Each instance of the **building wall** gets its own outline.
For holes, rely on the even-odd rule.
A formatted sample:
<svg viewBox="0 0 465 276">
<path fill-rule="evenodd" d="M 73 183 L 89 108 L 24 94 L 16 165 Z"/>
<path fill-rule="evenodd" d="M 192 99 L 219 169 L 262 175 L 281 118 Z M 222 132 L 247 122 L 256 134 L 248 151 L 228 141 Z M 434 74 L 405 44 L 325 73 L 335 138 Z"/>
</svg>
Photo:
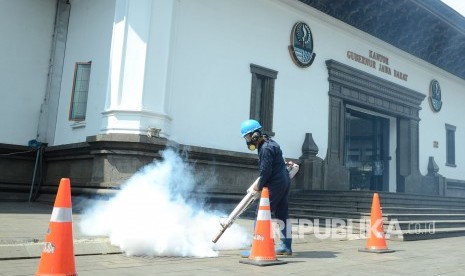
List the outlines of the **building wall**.
<svg viewBox="0 0 465 276">
<path fill-rule="evenodd" d="M 101 125 L 101 114 L 105 107 L 108 79 L 108 68 L 110 53 L 111 38 L 113 23 L 115 1 L 111 0 L 94 1 L 88 0 L 76 0 L 71 2 L 71 7 L 69 21 L 68 32 L 61 88 L 59 107 L 59 114 L 57 120 L 57 126 L 55 136 L 55 145 L 66 144 L 85 141 L 86 137 L 94 135 L 99 132 Z M 73 85 L 74 71 L 76 62 L 87 62 L 92 61 L 90 86 L 89 87 L 86 120 L 80 123 L 69 120 L 70 107 Z"/>
<path fill-rule="evenodd" d="M 174 31 L 175 41 L 172 59 L 172 73 L 170 114 L 173 118 L 173 138 L 181 143 L 194 144 L 237 151 L 247 151 L 239 132 L 240 123 L 249 117 L 251 81 L 250 64 L 254 64 L 278 71 L 275 83 L 274 118 L 273 130 L 286 155 L 295 158 L 299 157 L 301 153 L 300 149 L 306 132 L 314 132 L 314 138 L 320 149 L 319 155 L 324 157 L 327 142 L 328 84 L 325 80 L 327 76 L 324 61 L 320 59 L 307 69 L 301 69 L 294 65 L 287 50 L 291 28 L 296 21 L 302 19 L 299 15 L 277 1 L 201 1 L 197 3 L 186 1 L 179 1 L 176 10 L 177 23 Z M 197 104 L 187 105 L 176 104 L 182 101 L 196 102 L 197 97 L 206 99 Z M 201 130 L 207 128 L 213 131 L 196 131 L 196 136 L 192 130 Z M 316 45 L 317 56 L 321 46 Z"/>
<path fill-rule="evenodd" d="M 434 71 L 427 71 L 423 73 L 425 79 L 434 79 L 438 80 L 441 86 L 443 104 L 440 112 L 436 113 L 431 111 L 430 105 L 426 98 L 422 106 L 423 109 L 420 114 L 422 120 L 420 123 L 420 168 L 422 173 L 426 172 L 427 161 L 429 156 L 433 156 L 439 168 L 439 173 L 449 178 L 456 179 L 465 179 L 465 172 L 463 168 L 465 164 L 465 129 L 465 123 L 462 118 L 463 118 L 465 111 L 462 104 L 465 103 L 465 80 L 456 77 L 448 74 L 441 74 Z M 456 126 L 455 141 L 456 167 L 445 166 L 446 162 L 446 129 L 445 124 Z M 420 86 L 427 92 L 429 88 L 429 83 L 425 83 Z M 434 140 L 438 142 L 438 148 L 433 147 Z"/>
<path fill-rule="evenodd" d="M 137 33 L 127 32 L 125 43 L 138 43 L 147 48 L 145 59 L 139 63 L 132 61 L 131 66 L 144 67 L 142 90 L 144 103 L 149 110 L 165 113 L 170 120 L 169 130 L 165 130 L 168 138 L 184 145 L 244 153 L 248 152 L 239 133 L 240 123 L 249 117 L 251 81 L 250 63 L 278 71 L 275 87 L 274 118 L 273 130 L 287 157 L 298 158 L 301 154 L 301 146 L 306 133 L 311 133 L 319 149 L 318 156 L 325 159 L 328 145 L 328 72 L 325 61 L 332 59 L 426 95 L 432 79 L 437 79 L 441 85 L 443 96 L 443 107 L 440 113 L 433 113 L 426 98 L 421 105 L 419 135 L 420 154 L 419 161 L 421 173 L 426 175 L 429 155 L 434 157 L 439 167 L 439 173 L 450 179 L 465 179 L 461 165 L 465 164 L 464 131 L 465 124 L 460 122 L 463 112 L 460 103 L 465 102 L 465 81 L 454 76 L 365 33 L 334 19 L 295 0 L 231 0 L 227 1 L 207 0 L 161 0 L 134 2 L 110 0 L 93 1 L 87 0 L 72 0 L 55 141 L 55 146 L 86 141 L 87 137 L 103 133 L 104 115 L 112 96 L 110 86 L 113 80 L 110 73 L 114 60 L 115 27 L 120 21 L 119 12 L 124 3 L 148 8 L 146 17 L 150 24 L 143 37 Z M 12 44 L 0 52 L 11 61 L 16 61 L 12 75 L 4 91 L 28 91 L 23 93 L 7 95 L 8 102 L 28 102 L 13 110 L 6 104 L 0 110 L 18 120 L 2 120 L 10 130 L 21 126 L 25 131 L 0 135 L 3 143 L 22 143 L 35 134 L 36 118 L 42 98 L 31 92 L 41 83 L 45 92 L 48 52 L 53 24 L 53 1 L 48 1 L 49 10 L 39 5 L 8 4 L 11 11 L 19 7 L 32 13 L 26 21 L 35 26 L 34 31 L 28 31 L 35 39 L 30 41 L 22 36 L 25 22 L 21 21 L 10 31 L 11 39 L 21 45 L 15 48 L 18 54 L 11 54 Z M 92 61 L 92 68 L 86 122 L 77 124 L 68 120 L 75 62 Z M 310 26 L 314 37 L 315 61 L 308 69 L 299 68 L 292 62 L 288 50 L 291 28 L 298 21 L 304 21 Z M 408 74 L 407 81 L 347 58 L 349 51 L 368 58 L 370 49 L 389 58 L 389 67 Z M 445 123 L 456 126 L 456 168 L 445 167 Z M 43 69 L 30 71 L 27 82 L 20 80 L 23 70 L 20 61 L 28 62 Z M 125 97 L 131 97 L 131 87 L 125 87 Z M 31 43 L 37 46 L 33 51 L 25 47 Z M 122 68 L 130 72 L 131 67 L 122 63 Z M 433 148 L 433 141 L 437 141 L 440 148 Z M 24 55 L 30 55 L 29 59 L 23 59 Z M 142 135 L 146 125 L 140 128 Z"/>
<path fill-rule="evenodd" d="M 26 0 L 22 1 L 0 1 L 0 32 L 2 36 L 0 47 L 0 62 L 2 66 L 0 70 L 0 93 L 1 97 L 0 106 L 0 143 L 23 145 L 27 145 L 29 140 L 36 138 L 41 104 L 44 99 L 47 83 L 47 76 L 48 72 L 56 4 L 56 0 Z"/>
<path fill-rule="evenodd" d="M 345 24 L 295 1 L 220 1 L 203 0 L 199 1 L 177 1 L 176 19 L 171 60 L 171 101 L 169 113 L 173 118 L 172 138 L 182 143 L 239 151 L 246 151 L 238 134 L 240 122 L 248 116 L 250 99 L 250 77 L 249 64 L 253 63 L 278 71 L 275 90 L 274 130 L 287 155 L 296 158 L 301 154 L 300 148 L 305 132 L 311 132 L 320 150 L 318 156 L 325 158 L 327 145 L 328 84 L 325 60 L 333 59 L 429 96 L 430 80 L 437 79 L 442 85 L 444 106 L 440 113 L 433 113 L 426 98 L 420 112 L 420 152 L 419 161 L 421 174 L 427 174 L 428 156 L 434 156 L 440 168 L 440 172 L 452 178 L 464 178 L 465 174 L 461 169 L 445 167 L 445 123 L 456 125 L 456 164 L 464 164 L 465 150 L 460 142 L 464 137 L 459 124 L 460 103 L 465 99 L 465 81 Z M 316 59 L 310 68 L 300 69 L 292 63 L 287 50 L 291 28 L 295 22 L 303 20 L 311 27 L 314 37 Z M 349 59 L 346 55 L 349 51 L 368 57 L 370 49 L 389 57 L 390 75 Z M 407 81 L 394 77 L 394 69 L 409 75 Z M 214 134 L 205 130 L 205 125 L 214 127 Z M 439 148 L 433 148 L 433 141 L 439 141 Z M 181 102 L 196 103 L 186 105 Z M 242 19 L 236 18 L 239 13 Z"/>
</svg>

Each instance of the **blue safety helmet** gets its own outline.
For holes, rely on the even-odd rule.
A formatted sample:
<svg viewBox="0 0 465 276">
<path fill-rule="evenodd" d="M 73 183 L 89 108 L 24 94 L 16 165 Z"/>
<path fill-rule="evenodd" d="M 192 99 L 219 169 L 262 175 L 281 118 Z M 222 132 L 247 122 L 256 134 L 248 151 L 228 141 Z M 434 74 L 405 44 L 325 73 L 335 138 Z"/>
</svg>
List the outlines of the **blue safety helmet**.
<svg viewBox="0 0 465 276">
<path fill-rule="evenodd" d="M 262 127 L 258 121 L 251 119 L 244 121 L 241 126 L 241 133 L 242 137 L 244 137 L 248 134 L 261 129 Z"/>
</svg>

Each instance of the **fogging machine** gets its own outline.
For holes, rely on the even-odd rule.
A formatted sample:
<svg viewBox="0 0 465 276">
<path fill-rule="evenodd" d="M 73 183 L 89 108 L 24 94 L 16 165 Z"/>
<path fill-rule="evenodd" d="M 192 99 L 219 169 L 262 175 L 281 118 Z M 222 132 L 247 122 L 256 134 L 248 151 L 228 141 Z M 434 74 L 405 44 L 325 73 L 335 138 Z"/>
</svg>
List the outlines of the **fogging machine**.
<svg viewBox="0 0 465 276">
<path fill-rule="evenodd" d="M 253 188 L 255 184 L 259 181 L 258 177 L 248 189 L 247 193 L 244 197 L 236 207 L 230 214 L 224 222 L 220 222 L 221 227 L 219 232 L 215 236 L 212 241 L 216 243 L 223 234 L 234 222 L 243 212 L 249 208 L 256 199 L 260 197 L 259 191 L 255 191 Z M 287 163 L 287 169 L 289 173 L 291 180 L 299 170 L 299 165 L 292 163 Z"/>
</svg>

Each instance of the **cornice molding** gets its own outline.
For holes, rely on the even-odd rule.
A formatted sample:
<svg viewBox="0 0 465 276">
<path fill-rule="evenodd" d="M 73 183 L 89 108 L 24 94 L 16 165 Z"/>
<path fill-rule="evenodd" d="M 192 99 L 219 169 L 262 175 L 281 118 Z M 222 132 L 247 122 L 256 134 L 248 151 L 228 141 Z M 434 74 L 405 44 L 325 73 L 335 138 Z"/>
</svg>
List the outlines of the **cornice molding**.
<svg viewBox="0 0 465 276">
<path fill-rule="evenodd" d="M 326 60 L 329 75 L 328 79 L 330 84 L 329 95 L 334 97 L 341 98 L 347 101 L 366 107 L 379 110 L 395 116 L 407 117 L 412 119 L 419 120 L 419 115 L 420 105 L 426 96 L 420 93 L 354 68 L 334 60 Z"/>
</svg>

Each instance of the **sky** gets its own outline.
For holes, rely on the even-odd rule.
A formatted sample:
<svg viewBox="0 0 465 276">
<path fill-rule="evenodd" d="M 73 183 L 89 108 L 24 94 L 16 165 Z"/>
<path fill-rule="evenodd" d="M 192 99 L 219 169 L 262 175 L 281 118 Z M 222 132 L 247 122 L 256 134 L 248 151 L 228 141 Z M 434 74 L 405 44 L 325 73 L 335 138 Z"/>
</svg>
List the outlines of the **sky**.
<svg viewBox="0 0 465 276">
<path fill-rule="evenodd" d="M 442 0 L 442 2 L 446 4 L 461 14 L 465 17 L 465 1 L 463 0 Z"/>
</svg>

